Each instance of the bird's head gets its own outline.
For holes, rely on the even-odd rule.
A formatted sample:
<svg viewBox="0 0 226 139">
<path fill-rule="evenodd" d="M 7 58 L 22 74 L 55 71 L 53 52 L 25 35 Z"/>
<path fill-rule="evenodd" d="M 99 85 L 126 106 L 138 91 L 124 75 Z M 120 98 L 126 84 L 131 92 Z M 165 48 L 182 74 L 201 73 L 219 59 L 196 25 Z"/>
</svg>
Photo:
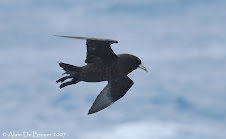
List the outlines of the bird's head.
<svg viewBox="0 0 226 139">
<path fill-rule="evenodd" d="M 148 71 L 148 69 L 147 68 L 143 66 L 141 61 L 138 57 L 128 54 L 124 54 L 120 56 L 124 59 L 124 61 L 125 65 L 130 68 L 126 68 L 126 69 L 130 70 L 126 72 L 130 72 L 129 73 L 138 68 L 140 68 L 146 71 L 147 73 Z"/>
</svg>

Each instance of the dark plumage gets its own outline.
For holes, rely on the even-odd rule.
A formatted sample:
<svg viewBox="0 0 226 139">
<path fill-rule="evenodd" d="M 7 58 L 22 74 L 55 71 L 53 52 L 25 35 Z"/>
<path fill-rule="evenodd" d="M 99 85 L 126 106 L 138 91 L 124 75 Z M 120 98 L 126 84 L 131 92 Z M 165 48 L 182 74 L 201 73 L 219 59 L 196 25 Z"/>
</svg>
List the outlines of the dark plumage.
<svg viewBox="0 0 226 139">
<path fill-rule="evenodd" d="M 135 69 L 140 68 L 146 71 L 148 70 L 141 64 L 141 60 L 137 57 L 129 54 L 122 54 L 116 55 L 111 48 L 110 45 L 114 43 L 119 43 L 115 40 L 108 39 L 90 38 L 86 37 L 64 36 L 59 36 L 62 37 L 72 38 L 79 39 L 84 39 L 88 41 L 86 41 L 87 49 L 87 54 L 85 62 L 87 65 L 80 67 L 74 66 L 69 64 L 61 63 L 58 64 L 63 68 L 65 72 L 64 74 L 68 74 L 68 76 L 63 77 L 56 81 L 57 83 L 62 82 L 60 88 L 70 85 L 75 84 L 81 81 L 90 82 L 108 81 L 107 85 L 101 92 L 97 97 L 95 101 L 90 109 L 88 115 L 99 111 L 107 107 L 125 95 L 128 90 L 130 89 L 133 84 L 133 82 L 127 75 Z M 72 77 L 71 81 L 65 82 L 64 81 Z"/>
</svg>

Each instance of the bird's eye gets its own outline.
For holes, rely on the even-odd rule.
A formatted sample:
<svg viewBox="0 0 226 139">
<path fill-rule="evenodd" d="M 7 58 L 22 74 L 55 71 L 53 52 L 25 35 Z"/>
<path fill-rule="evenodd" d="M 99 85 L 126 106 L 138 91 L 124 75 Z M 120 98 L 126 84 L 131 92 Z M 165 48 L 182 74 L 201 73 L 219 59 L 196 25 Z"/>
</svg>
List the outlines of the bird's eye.
<svg viewBox="0 0 226 139">
<path fill-rule="evenodd" d="M 138 64 L 139 62 L 140 61 L 135 61 L 137 60 L 133 61 L 133 63 Z"/>
</svg>

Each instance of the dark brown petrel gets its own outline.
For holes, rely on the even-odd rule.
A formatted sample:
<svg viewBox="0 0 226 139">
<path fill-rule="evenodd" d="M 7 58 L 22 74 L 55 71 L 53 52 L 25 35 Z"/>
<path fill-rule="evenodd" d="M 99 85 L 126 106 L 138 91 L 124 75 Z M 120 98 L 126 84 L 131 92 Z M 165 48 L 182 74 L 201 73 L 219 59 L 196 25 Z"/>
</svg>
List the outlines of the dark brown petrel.
<svg viewBox="0 0 226 139">
<path fill-rule="evenodd" d="M 63 77 L 56 81 L 57 83 L 62 82 L 60 89 L 69 85 L 75 84 L 81 81 L 89 82 L 93 82 L 108 81 L 107 85 L 100 93 L 97 97 L 95 101 L 87 114 L 91 114 L 99 111 L 107 107 L 125 95 L 128 90 L 130 89 L 133 84 L 133 82 L 127 75 L 135 69 L 140 68 L 147 72 L 148 70 L 141 64 L 141 60 L 137 57 L 129 54 L 122 54 L 116 55 L 112 50 L 110 45 L 114 43 L 119 43 L 115 40 L 108 39 L 90 38 L 86 37 L 64 36 L 58 36 L 60 37 L 64 37 L 78 39 L 85 39 L 87 47 L 87 54 L 85 62 L 87 65 L 80 67 L 68 64 L 62 63 L 58 64 L 65 70 L 64 74 L 68 74 L 68 76 Z M 64 81 L 69 78 L 72 78 L 71 81 L 65 82 Z"/>
</svg>

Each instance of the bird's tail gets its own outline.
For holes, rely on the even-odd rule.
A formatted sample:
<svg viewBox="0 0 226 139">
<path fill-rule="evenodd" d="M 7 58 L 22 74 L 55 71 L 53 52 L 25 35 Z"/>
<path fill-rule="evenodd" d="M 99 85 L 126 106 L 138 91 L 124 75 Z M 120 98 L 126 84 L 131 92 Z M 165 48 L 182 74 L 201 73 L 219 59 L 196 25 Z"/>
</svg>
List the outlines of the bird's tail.
<svg viewBox="0 0 226 139">
<path fill-rule="evenodd" d="M 76 66 L 64 63 L 59 63 L 60 67 L 62 67 L 64 69 L 65 73 L 63 74 L 69 74 L 71 76 L 76 76 L 74 75 L 80 71 L 80 68 Z"/>
</svg>

